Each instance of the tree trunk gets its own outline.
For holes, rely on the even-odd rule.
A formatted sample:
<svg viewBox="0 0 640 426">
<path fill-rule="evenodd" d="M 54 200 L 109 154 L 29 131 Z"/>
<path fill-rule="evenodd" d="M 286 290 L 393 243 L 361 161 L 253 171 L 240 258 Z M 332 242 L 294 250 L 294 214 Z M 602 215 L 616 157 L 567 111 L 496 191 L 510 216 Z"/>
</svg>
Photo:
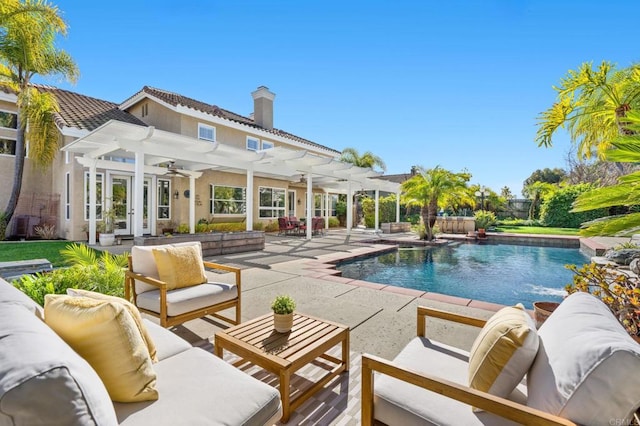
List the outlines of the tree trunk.
<svg viewBox="0 0 640 426">
<path fill-rule="evenodd" d="M 420 210 L 420 214 L 422 222 L 425 227 L 425 234 L 424 239 L 428 241 L 432 240 L 432 231 L 430 226 L 429 223 L 428 206 L 427 205 L 423 205 Z"/>
<path fill-rule="evenodd" d="M 20 113 L 18 112 L 15 154 L 15 162 L 12 191 L 5 211 L 5 223 L 8 225 L 15 212 L 18 202 L 21 190 L 24 169 L 25 155 L 25 145 L 24 141 L 25 131 L 21 123 Z"/>
<path fill-rule="evenodd" d="M 536 205 L 537 205 L 539 197 L 539 193 L 537 192 L 536 192 L 532 200 L 529 210 L 529 215 L 528 219 L 530 220 L 534 220 L 535 218 Z"/>
</svg>

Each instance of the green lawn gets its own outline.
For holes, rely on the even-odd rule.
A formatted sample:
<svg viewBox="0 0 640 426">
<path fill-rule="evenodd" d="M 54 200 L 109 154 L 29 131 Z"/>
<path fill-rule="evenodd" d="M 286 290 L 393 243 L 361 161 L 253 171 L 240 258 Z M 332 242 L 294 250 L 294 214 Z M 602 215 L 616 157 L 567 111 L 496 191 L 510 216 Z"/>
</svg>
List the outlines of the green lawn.
<svg viewBox="0 0 640 426">
<path fill-rule="evenodd" d="M 501 232 L 521 234 L 533 234 L 556 235 L 572 235 L 579 236 L 579 230 L 574 228 L 563 228 L 547 227 L 525 226 L 500 225 L 496 227 L 497 232 Z"/>
<path fill-rule="evenodd" d="M 69 241 L 25 241 L 21 242 L 4 242 L 0 243 L 0 262 L 20 260 L 27 260 L 44 258 L 50 261 L 54 267 L 64 266 L 63 260 L 59 252 L 72 242 Z"/>
</svg>

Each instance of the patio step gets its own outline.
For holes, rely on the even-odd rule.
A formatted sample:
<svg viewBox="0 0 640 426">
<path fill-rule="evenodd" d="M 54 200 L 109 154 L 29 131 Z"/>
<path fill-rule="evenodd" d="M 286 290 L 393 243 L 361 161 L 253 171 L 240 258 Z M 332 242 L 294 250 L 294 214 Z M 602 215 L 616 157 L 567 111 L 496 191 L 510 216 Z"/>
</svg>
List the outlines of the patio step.
<svg viewBox="0 0 640 426">
<path fill-rule="evenodd" d="M 52 271 L 52 263 L 46 259 L 34 259 L 32 260 L 11 261 L 5 262 L 0 262 L 0 277 L 10 280 L 11 278 L 15 278 L 25 274 L 32 274 L 38 272 Z"/>
</svg>

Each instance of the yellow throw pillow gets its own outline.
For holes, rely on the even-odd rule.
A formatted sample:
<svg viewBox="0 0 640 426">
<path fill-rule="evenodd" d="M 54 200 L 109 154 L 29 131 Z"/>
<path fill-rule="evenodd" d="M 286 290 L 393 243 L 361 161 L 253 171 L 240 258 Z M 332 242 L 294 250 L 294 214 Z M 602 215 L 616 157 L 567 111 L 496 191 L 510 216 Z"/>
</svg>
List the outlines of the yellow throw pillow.
<svg viewBox="0 0 640 426">
<path fill-rule="evenodd" d="M 199 248 L 194 245 L 190 246 L 168 247 L 157 249 L 153 249 L 153 253 L 158 271 L 160 280 L 166 282 L 168 290 L 201 284 L 207 281 L 204 267 Z"/>
<path fill-rule="evenodd" d="M 157 400 L 156 377 L 148 350 L 135 322 L 123 304 L 83 297 L 73 297 L 65 295 L 45 295 L 45 322 L 68 344 L 91 365 L 103 382 L 112 400 L 119 402 L 132 402 Z"/>
<path fill-rule="evenodd" d="M 70 288 L 66 290 L 69 296 L 80 297 L 87 297 L 99 300 L 109 301 L 122 304 L 135 321 L 136 324 L 148 349 L 151 359 L 154 363 L 158 361 L 157 356 L 157 350 L 154 343 L 143 322 L 139 311 L 133 304 L 122 298 L 91 291 L 80 289 L 74 289 Z"/>
<path fill-rule="evenodd" d="M 471 349 L 469 361 L 469 386 L 476 389 L 502 397 L 508 397 L 528 371 L 536 356 L 539 344 L 539 340 L 534 322 L 521 303 L 513 307 L 505 307 L 494 314 L 487 322 L 476 339 Z"/>
</svg>

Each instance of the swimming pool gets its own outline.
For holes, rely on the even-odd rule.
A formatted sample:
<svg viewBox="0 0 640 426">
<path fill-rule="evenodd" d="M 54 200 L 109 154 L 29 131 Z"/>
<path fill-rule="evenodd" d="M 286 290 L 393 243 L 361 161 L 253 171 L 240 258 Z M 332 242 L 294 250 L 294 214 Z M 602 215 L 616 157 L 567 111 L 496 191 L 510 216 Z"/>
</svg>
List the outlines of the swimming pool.
<svg viewBox="0 0 640 426">
<path fill-rule="evenodd" d="M 475 244 L 455 243 L 450 245 L 434 247 L 402 249 L 374 257 L 345 262 L 337 266 L 344 277 L 485 301 L 507 305 L 521 302 L 529 309 L 536 300 L 561 301 L 565 294 L 564 286 L 572 281 L 573 273 L 565 268 L 565 264 L 583 264 L 589 262 L 589 258 L 577 249 L 513 245 L 509 244 Z"/>
</svg>

